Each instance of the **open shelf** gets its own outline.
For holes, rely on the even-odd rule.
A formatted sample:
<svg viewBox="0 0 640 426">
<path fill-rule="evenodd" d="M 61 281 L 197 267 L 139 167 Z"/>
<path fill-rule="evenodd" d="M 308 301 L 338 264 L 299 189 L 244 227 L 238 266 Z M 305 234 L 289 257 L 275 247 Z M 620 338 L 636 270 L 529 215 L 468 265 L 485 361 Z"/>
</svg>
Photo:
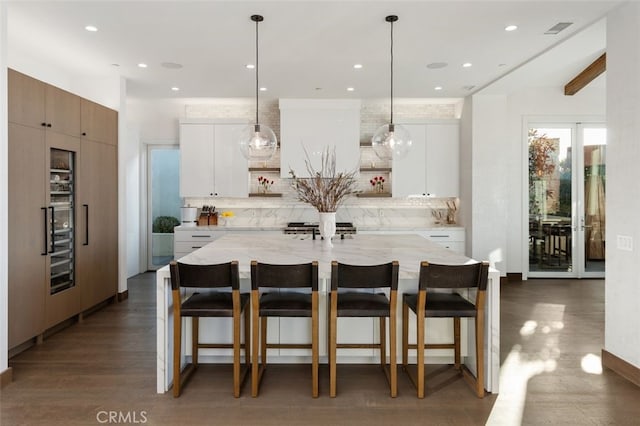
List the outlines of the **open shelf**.
<svg viewBox="0 0 640 426">
<path fill-rule="evenodd" d="M 389 192 L 376 193 L 374 192 L 366 192 L 362 193 L 358 193 L 357 196 L 363 198 L 377 198 L 390 197 L 393 195 Z"/>
<path fill-rule="evenodd" d="M 392 168 L 388 167 L 360 167 L 360 171 L 363 172 L 386 172 L 390 173 L 392 170 Z"/>
<path fill-rule="evenodd" d="M 266 193 L 249 193 L 248 196 L 251 197 L 282 197 L 283 194 L 281 193 L 273 193 L 270 192 Z"/>
<path fill-rule="evenodd" d="M 280 172 L 281 169 L 278 167 L 249 167 L 249 172 Z"/>
</svg>

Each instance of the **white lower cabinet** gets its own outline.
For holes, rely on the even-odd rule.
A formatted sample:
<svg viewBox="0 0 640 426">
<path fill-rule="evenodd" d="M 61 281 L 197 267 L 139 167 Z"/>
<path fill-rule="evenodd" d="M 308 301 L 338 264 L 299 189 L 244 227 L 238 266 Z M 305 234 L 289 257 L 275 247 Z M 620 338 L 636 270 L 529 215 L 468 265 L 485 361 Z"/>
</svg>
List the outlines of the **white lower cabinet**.
<svg viewBox="0 0 640 426">
<path fill-rule="evenodd" d="M 201 230 L 195 227 L 191 229 L 174 230 L 174 259 L 177 260 L 198 249 L 220 237 L 225 234 L 225 231 Z"/>
<path fill-rule="evenodd" d="M 465 232 L 464 228 L 455 228 L 426 229 L 422 230 L 418 229 L 400 230 L 359 230 L 358 233 L 365 234 L 385 234 L 389 235 L 394 234 L 417 234 L 437 243 L 442 246 L 451 250 L 457 253 L 465 255 Z"/>
</svg>

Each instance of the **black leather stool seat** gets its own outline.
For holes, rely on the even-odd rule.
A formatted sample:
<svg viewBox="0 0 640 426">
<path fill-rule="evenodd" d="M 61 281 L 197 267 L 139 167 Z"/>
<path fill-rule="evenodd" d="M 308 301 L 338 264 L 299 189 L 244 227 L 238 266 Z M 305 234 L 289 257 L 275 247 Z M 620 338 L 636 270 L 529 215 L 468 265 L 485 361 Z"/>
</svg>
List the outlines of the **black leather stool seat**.
<svg viewBox="0 0 640 426">
<path fill-rule="evenodd" d="M 378 293 L 376 294 L 360 292 L 346 292 L 338 294 L 337 301 L 337 311 L 338 317 L 389 317 L 389 300 L 384 293 Z"/>
<path fill-rule="evenodd" d="M 194 293 L 186 300 L 181 305 L 181 311 L 180 313 L 182 317 L 233 317 L 233 304 L 231 292 L 213 292 L 211 293 Z M 248 303 L 250 296 L 247 292 L 246 294 L 240 294 L 240 303 L 241 309 Z"/>
<path fill-rule="evenodd" d="M 260 316 L 299 317 L 311 317 L 312 311 L 312 298 L 311 294 L 295 292 L 271 292 L 260 295 L 260 307 L 259 312 Z"/>
<path fill-rule="evenodd" d="M 426 292 L 425 317 L 476 317 L 477 311 L 475 305 L 456 293 L 438 293 Z M 403 294 L 403 300 L 415 313 L 417 310 L 417 294 Z"/>
</svg>

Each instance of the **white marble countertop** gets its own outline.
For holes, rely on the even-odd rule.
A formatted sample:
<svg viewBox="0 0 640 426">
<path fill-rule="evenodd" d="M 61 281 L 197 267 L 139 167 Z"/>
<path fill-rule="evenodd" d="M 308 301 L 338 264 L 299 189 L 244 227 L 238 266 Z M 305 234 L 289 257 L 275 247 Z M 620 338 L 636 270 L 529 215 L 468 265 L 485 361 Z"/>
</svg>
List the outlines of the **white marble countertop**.
<svg viewBox="0 0 640 426">
<path fill-rule="evenodd" d="M 225 231 L 229 232 L 236 231 L 282 231 L 287 225 L 244 225 L 240 224 L 236 225 L 232 224 L 227 226 L 222 225 L 212 226 L 189 226 L 181 225 L 174 228 L 177 231 Z M 394 226 L 386 226 L 364 225 L 355 227 L 360 231 L 404 231 L 408 232 L 427 231 L 443 231 L 464 230 L 465 228 L 458 225 L 430 227 L 420 226 L 404 226 L 400 225 Z"/>
<path fill-rule="evenodd" d="M 232 234 L 226 235 L 182 258 L 181 262 L 193 264 L 222 263 L 238 259 L 241 278 L 249 278 L 249 266 L 252 259 L 265 263 L 286 264 L 303 263 L 318 260 L 320 278 L 330 278 L 330 264 L 332 260 L 353 264 L 367 264 L 384 263 L 396 260 L 400 262 L 400 278 L 417 278 L 420 262 L 426 260 L 434 263 L 451 264 L 462 264 L 473 262 L 470 258 L 456 253 L 418 235 L 349 235 L 342 239 L 334 239 L 332 248 L 327 247 L 322 240 L 312 240 L 310 235 L 265 235 L 258 238 L 252 235 Z"/>
</svg>

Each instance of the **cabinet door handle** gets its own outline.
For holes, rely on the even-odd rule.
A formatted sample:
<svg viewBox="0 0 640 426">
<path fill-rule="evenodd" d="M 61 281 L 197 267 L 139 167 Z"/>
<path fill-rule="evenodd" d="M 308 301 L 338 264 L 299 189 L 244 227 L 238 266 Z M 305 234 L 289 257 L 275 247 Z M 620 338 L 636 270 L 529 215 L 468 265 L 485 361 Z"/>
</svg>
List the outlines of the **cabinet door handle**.
<svg viewBox="0 0 640 426">
<path fill-rule="evenodd" d="M 50 128 L 52 127 L 51 123 L 47 123 L 47 127 Z"/>
<path fill-rule="evenodd" d="M 41 125 L 42 127 L 46 127 L 46 123 L 44 122 L 42 122 Z"/>
<path fill-rule="evenodd" d="M 41 255 L 46 256 L 48 253 L 48 234 L 47 229 L 48 223 L 47 221 L 48 217 L 47 212 L 47 208 L 45 207 L 41 207 L 41 211 L 43 212 L 43 228 L 44 244 L 44 248 L 42 253 L 41 251 Z"/>
<path fill-rule="evenodd" d="M 201 246 L 193 246 L 190 248 L 194 249 L 198 249 L 203 247 Z"/>
<path fill-rule="evenodd" d="M 208 235 L 192 235 L 193 238 L 209 238 L 212 236 Z"/>
<path fill-rule="evenodd" d="M 85 240 L 83 244 L 85 246 L 89 245 L 89 205 L 87 204 L 82 204 L 85 209 Z"/>
<path fill-rule="evenodd" d="M 55 228 L 54 224 L 55 218 L 55 211 L 53 206 L 49 207 L 49 208 L 51 212 L 51 240 L 49 253 L 55 253 Z"/>
<path fill-rule="evenodd" d="M 86 132 L 82 132 L 82 136 L 86 136 L 87 135 Z"/>
<path fill-rule="evenodd" d="M 431 235 L 428 237 L 433 238 L 447 238 L 450 236 L 448 235 Z"/>
</svg>

